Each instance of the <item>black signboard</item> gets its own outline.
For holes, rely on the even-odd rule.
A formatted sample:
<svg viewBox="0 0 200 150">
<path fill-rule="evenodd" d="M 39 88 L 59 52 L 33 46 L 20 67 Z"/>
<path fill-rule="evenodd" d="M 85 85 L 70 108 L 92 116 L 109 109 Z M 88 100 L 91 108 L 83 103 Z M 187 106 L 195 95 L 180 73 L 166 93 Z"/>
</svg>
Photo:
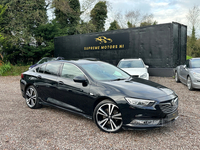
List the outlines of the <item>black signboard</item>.
<svg viewBox="0 0 200 150">
<path fill-rule="evenodd" d="M 121 50 L 128 49 L 129 47 L 129 33 L 127 33 L 129 32 L 125 33 L 107 34 L 103 34 L 91 35 L 85 35 L 81 37 L 81 44 L 82 50 L 86 51 L 90 51 L 111 50 Z"/>
</svg>

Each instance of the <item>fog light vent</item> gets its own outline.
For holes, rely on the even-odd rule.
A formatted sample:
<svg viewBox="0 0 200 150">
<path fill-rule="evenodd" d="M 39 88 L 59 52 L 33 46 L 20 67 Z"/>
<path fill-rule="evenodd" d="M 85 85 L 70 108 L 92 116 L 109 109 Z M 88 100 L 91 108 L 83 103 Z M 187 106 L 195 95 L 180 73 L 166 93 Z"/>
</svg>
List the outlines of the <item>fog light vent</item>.
<svg viewBox="0 0 200 150">
<path fill-rule="evenodd" d="M 130 123 L 132 124 L 137 125 L 156 125 L 160 123 L 160 120 L 134 120 Z"/>
</svg>

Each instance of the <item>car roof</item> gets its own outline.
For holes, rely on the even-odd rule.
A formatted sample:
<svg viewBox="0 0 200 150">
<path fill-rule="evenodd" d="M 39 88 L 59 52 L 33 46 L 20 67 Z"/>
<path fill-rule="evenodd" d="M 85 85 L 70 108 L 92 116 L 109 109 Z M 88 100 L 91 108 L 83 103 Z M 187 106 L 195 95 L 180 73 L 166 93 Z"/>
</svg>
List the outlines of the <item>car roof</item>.
<svg viewBox="0 0 200 150">
<path fill-rule="evenodd" d="M 198 58 L 192 58 L 189 60 L 200 59 L 200 57 L 196 57 Z"/>
<path fill-rule="evenodd" d="M 88 64 L 94 62 L 92 63 L 96 62 L 94 63 L 99 63 L 103 61 L 101 61 L 93 59 L 95 60 L 90 59 L 92 60 L 88 59 L 78 59 L 76 60 L 56 60 L 57 63 L 57 61 L 62 62 L 68 62 L 76 64 Z"/>
<path fill-rule="evenodd" d="M 143 60 L 140 58 L 129 58 L 127 59 L 122 59 L 119 61 L 126 61 L 139 60 Z"/>
</svg>

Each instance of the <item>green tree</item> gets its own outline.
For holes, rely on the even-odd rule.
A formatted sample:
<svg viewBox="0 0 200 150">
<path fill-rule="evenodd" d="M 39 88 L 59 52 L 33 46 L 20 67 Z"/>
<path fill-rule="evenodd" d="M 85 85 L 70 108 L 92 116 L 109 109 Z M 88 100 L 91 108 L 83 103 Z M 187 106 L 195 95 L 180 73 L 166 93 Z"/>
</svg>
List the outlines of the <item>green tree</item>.
<svg viewBox="0 0 200 150">
<path fill-rule="evenodd" d="M 195 28 L 193 25 L 191 37 L 188 37 L 187 52 L 188 55 L 190 56 L 197 57 L 199 54 L 200 49 L 198 48 L 197 39 L 195 34 L 196 32 L 195 33 Z"/>
<path fill-rule="evenodd" d="M 105 21 L 107 17 L 107 6 L 105 1 L 103 1 L 105 2 L 101 1 L 97 3 L 92 10 L 90 16 L 91 17 L 91 21 L 96 28 L 96 32 L 106 31 L 105 30 L 104 26 L 105 22 Z"/>
<path fill-rule="evenodd" d="M 34 45 L 28 44 L 23 47 L 24 53 L 26 55 L 22 55 L 24 62 L 33 62 L 33 63 L 37 61 L 43 57 L 51 57 L 53 56 L 54 46 L 54 37 L 59 36 L 60 36 L 64 35 L 61 28 L 60 29 L 60 24 L 57 23 L 56 20 L 52 20 L 54 21 L 45 24 L 41 24 L 34 32 L 35 38 L 37 42 Z"/>
<path fill-rule="evenodd" d="M 110 27 L 109 27 L 108 31 L 120 29 L 120 27 L 115 19 L 114 21 L 110 23 Z"/>
<path fill-rule="evenodd" d="M 2 47 L 1 46 L 5 39 L 3 35 L 2 34 L 3 29 L 2 26 L 4 22 L 4 15 L 7 8 L 6 6 L 0 5 L 0 58 L 3 59 L 2 51 Z"/>
<path fill-rule="evenodd" d="M 130 22 L 129 21 L 127 22 L 128 28 L 135 28 L 136 26 Z"/>
<path fill-rule="evenodd" d="M 36 0 L 38 1 L 32 0 L 28 0 L 30 1 L 24 0 L 10 0 L 7 4 L 8 7 L 5 14 L 5 22 L 3 26 L 6 36 L 10 36 L 10 41 L 16 45 L 21 45 L 21 43 L 28 43 L 32 40 L 33 34 L 32 34 L 34 29 L 38 27 L 40 24 L 45 23 L 47 22 L 46 7 L 47 7 L 45 1 L 46 0 Z M 5 0 L 4 1 L 1 2 L 5 2 Z"/>
<path fill-rule="evenodd" d="M 199 38 L 196 42 L 196 49 L 197 49 L 196 53 L 196 57 L 200 57 L 200 40 Z"/>
<path fill-rule="evenodd" d="M 77 27 L 76 29 L 78 34 L 83 34 L 95 32 L 96 30 L 95 26 L 93 25 L 91 21 L 87 22 L 85 22 L 81 21 L 81 22 Z"/>
<path fill-rule="evenodd" d="M 76 28 L 80 20 L 80 5 L 79 0 L 53 0 L 53 8 L 55 8 L 54 14 L 55 12 L 56 19 L 60 24 L 62 29 L 65 30 L 66 34 L 67 34 L 71 35 L 76 34 Z M 68 28 L 68 27 L 70 27 L 69 31 Z"/>
<path fill-rule="evenodd" d="M 140 24 L 140 28 L 141 27 L 152 25 L 156 25 L 157 23 L 157 21 L 153 21 L 154 16 L 152 15 L 154 14 L 148 14 L 144 15 L 142 20 Z"/>
<path fill-rule="evenodd" d="M 10 0 L 8 1 L 4 0 L 0 2 L 0 3 L 7 4 L 7 7 L 4 18 L 4 22 L 2 26 L 3 30 L 3 34 L 5 38 L 6 41 L 3 42 L 3 48 L 4 55 L 6 55 L 5 59 L 9 60 L 13 63 L 17 63 L 26 52 L 22 50 L 24 46 L 34 42 L 35 40 L 34 30 L 38 28 L 41 24 L 43 24 L 47 22 L 47 17 L 46 13 L 47 7 L 45 0 L 28 0 L 30 1 L 24 0 Z"/>
</svg>

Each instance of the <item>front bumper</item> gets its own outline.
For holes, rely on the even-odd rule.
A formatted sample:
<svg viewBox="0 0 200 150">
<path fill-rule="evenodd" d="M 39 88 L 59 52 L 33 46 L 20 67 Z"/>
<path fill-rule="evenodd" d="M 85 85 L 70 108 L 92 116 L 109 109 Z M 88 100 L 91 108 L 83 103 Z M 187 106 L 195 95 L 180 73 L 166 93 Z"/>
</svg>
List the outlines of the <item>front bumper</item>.
<svg viewBox="0 0 200 150">
<path fill-rule="evenodd" d="M 200 89 L 200 79 L 194 78 L 192 78 L 192 84 L 193 88 L 198 89 Z"/>
<path fill-rule="evenodd" d="M 123 127 L 126 128 L 145 128 L 160 127 L 172 122 L 178 118 L 178 97 L 174 94 L 168 97 L 164 97 L 155 103 L 155 105 L 148 107 L 138 107 L 130 105 L 128 105 L 128 104 L 121 109 L 122 116 L 123 120 Z"/>
<path fill-rule="evenodd" d="M 161 127 L 167 125 L 172 122 L 178 119 L 179 115 L 178 117 L 178 110 L 176 110 L 176 111 L 172 113 L 167 115 L 163 118 L 159 119 L 150 119 L 152 118 L 146 119 L 136 119 L 132 120 L 129 124 L 125 124 L 124 123 L 123 128 L 128 129 L 133 129 L 131 128 L 138 129 L 146 129 L 150 128 Z"/>
</svg>

